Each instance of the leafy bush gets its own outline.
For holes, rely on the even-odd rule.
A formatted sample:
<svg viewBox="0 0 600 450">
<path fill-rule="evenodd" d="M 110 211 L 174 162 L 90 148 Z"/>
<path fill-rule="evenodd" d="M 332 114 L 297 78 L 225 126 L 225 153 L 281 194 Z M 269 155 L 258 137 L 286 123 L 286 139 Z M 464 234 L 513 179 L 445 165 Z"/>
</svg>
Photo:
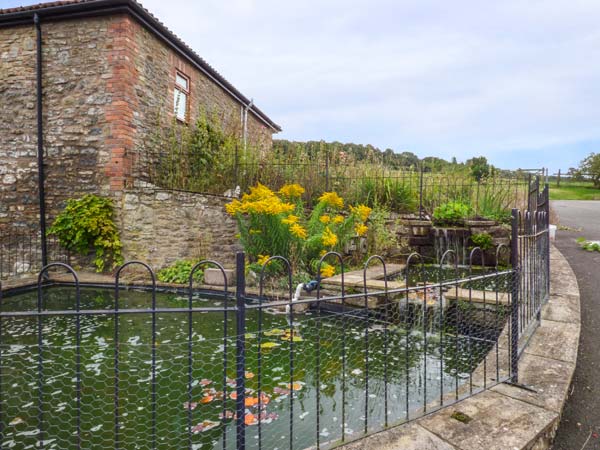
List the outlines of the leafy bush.
<svg viewBox="0 0 600 450">
<path fill-rule="evenodd" d="M 113 205 L 112 200 L 94 195 L 88 194 L 79 199 L 72 199 L 68 200 L 65 208 L 56 218 L 48 233 L 56 236 L 63 247 L 86 256 L 92 248 L 95 252 L 94 263 L 98 272 L 102 272 L 108 263 L 113 268 L 123 263 L 123 259 L 121 251 L 122 247 L 117 228 L 113 220 Z"/>
<path fill-rule="evenodd" d="M 472 235 L 471 238 L 474 247 L 478 247 L 484 250 L 488 250 L 493 248 L 493 237 L 488 233 L 477 233 Z"/>
<path fill-rule="evenodd" d="M 237 219 L 240 241 L 251 258 L 251 263 L 261 260 L 266 261 L 270 255 L 278 255 L 289 259 L 294 269 L 303 269 L 310 273 L 315 273 L 313 262 L 329 251 L 342 251 L 352 237 L 364 235 L 368 229 L 366 224 L 372 209 L 365 205 L 349 206 L 346 210 L 344 200 L 335 192 L 325 192 L 319 197 L 318 202 L 311 212 L 307 213 L 302 197 L 305 188 L 297 184 L 285 185 L 276 193 L 267 187 L 259 183 L 239 200 L 234 200 L 226 206 L 227 212 Z M 331 274 L 332 268 L 326 268 L 326 274 Z"/>
<path fill-rule="evenodd" d="M 594 251 L 600 252 L 600 242 L 596 241 L 589 241 L 582 237 L 581 237 L 577 239 L 577 243 L 579 244 L 581 248 L 587 251 L 593 252 Z"/>
<path fill-rule="evenodd" d="M 433 214 L 433 222 L 437 225 L 462 225 L 464 221 L 471 213 L 471 208 L 469 205 L 459 202 L 447 202 L 435 208 Z"/>
<path fill-rule="evenodd" d="M 171 283 L 185 284 L 189 283 L 190 274 L 192 269 L 197 262 L 189 260 L 178 260 L 173 264 L 158 271 L 157 276 L 158 280 L 162 282 Z M 194 281 L 200 283 L 203 281 L 203 269 L 199 269 L 194 272 Z"/>
</svg>

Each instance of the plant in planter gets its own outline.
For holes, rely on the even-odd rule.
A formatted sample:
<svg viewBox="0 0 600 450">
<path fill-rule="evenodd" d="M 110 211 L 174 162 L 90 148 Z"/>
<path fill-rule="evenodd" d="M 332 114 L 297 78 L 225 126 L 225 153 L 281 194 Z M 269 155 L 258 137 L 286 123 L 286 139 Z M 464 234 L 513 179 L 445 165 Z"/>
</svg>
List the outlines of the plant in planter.
<svg viewBox="0 0 600 450">
<path fill-rule="evenodd" d="M 196 261 L 186 260 L 177 260 L 173 264 L 158 271 L 157 276 L 158 280 L 162 282 L 170 283 L 185 284 L 189 283 L 189 279 L 192 269 L 196 263 Z M 199 269 L 194 272 L 194 281 L 200 283 L 203 281 L 203 271 Z"/>
<path fill-rule="evenodd" d="M 433 216 L 433 224 L 440 226 L 457 226 L 463 225 L 465 220 L 471 215 L 472 211 L 471 207 L 467 204 L 460 202 L 449 202 L 440 205 L 434 209 Z"/>
<path fill-rule="evenodd" d="M 267 260 L 270 255 L 278 255 L 289 259 L 294 269 L 300 269 L 312 274 L 316 274 L 315 262 L 329 251 L 343 251 L 346 245 L 353 237 L 365 235 L 368 229 L 367 223 L 372 209 L 364 205 L 346 206 L 344 200 L 335 192 L 325 192 L 319 197 L 317 205 L 309 212 L 301 198 L 305 190 L 298 184 L 285 185 L 277 193 L 259 183 L 239 200 L 234 200 L 226 206 L 227 212 L 237 219 L 240 240 L 253 263 Z M 323 265 L 321 276 L 332 276 L 337 270 L 335 266 Z M 269 270 L 277 270 L 277 263 Z"/>
<path fill-rule="evenodd" d="M 491 249 L 494 247 L 493 242 L 493 237 L 488 233 L 476 233 L 471 236 L 471 241 L 473 245 L 473 248 L 478 247 L 482 249 L 480 250 L 486 251 Z"/>
<path fill-rule="evenodd" d="M 98 272 L 102 272 L 108 266 L 113 268 L 123 263 L 123 259 L 121 251 L 122 247 L 117 227 L 113 220 L 113 204 L 111 199 L 89 194 L 79 199 L 68 199 L 65 209 L 57 216 L 48 233 L 56 236 L 62 246 L 68 250 L 72 250 L 85 256 L 93 249 L 95 253 L 94 263 Z"/>
</svg>

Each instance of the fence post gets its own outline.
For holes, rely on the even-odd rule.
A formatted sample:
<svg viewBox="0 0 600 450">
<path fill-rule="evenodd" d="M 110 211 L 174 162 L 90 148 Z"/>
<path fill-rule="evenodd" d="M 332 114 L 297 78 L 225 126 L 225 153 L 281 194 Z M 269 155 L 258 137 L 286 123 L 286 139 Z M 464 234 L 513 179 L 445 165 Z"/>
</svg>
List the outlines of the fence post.
<svg viewBox="0 0 600 450">
<path fill-rule="evenodd" d="M 420 170 L 419 191 L 419 219 L 422 219 L 423 207 L 423 178 L 424 170 L 422 162 L 420 165 Z"/>
<path fill-rule="evenodd" d="M 558 170 L 557 179 L 557 187 L 560 187 L 561 175 L 561 169 Z"/>
<path fill-rule="evenodd" d="M 329 151 L 330 150 L 326 149 L 325 156 L 325 174 L 326 182 L 325 191 L 329 191 L 330 180 L 329 179 L 330 175 L 329 174 Z"/>
<path fill-rule="evenodd" d="M 549 191 L 549 186 L 548 182 L 545 186 L 545 200 L 546 224 L 545 222 L 546 230 L 546 268 L 545 266 L 546 274 L 546 296 L 545 300 L 548 300 L 550 291 L 550 266 L 551 262 L 550 253 L 550 245 L 551 247 L 550 238 L 550 214 Z"/>
<path fill-rule="evenodd" d="M 236 396 L 236 422 L 237 450 L 245 450 L 245 368 L 246 364 L 245 359 L 245 334 L 246 330 L 245 291 L 245 252 L 237 252 L 236 257 L 236 325 Z"/>
<path fill-rule="evenodd" d="M 511 262 L 513 274 L 511 310 L 510 345 L 511 371 L 511 380 L 514 384 L 518 382 L 518 352 L 519 318 L 519 305 L 520 279 L 519 248 L 518 240 L 519 230 L 519 211 L 516 209 L 512 209 L 511 216 L 512 216 L 511 225 Z"/>
</svg>

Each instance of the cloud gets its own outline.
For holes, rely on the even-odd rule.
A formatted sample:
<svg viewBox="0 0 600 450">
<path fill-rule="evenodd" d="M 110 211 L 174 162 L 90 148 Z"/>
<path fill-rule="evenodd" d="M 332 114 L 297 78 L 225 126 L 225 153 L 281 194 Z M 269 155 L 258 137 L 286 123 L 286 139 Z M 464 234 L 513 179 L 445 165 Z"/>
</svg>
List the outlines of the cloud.
<svg viewBox="0 0 600 450">
<path fill-rule="evenodd" d="M 282 138 L 301 140 L 322 138 L 367 143 L 425 155 L 456 156 L 461 160 L 485 152 L 498 166 L 513 167 L 533 163 L 540 166 L 548 164 L 543 152 L 556 155 L 554 169 L 575 165 L 600 137 L 600 82 L 600 3 L 592 0 L 508 0 L 499 2 L 420 0 L 306 0 L 302 2 L 284 2 L 272 0 L 206 0 L 202 2 L 145 0 L 144 5 L 283 127 Z"/>
</svg>

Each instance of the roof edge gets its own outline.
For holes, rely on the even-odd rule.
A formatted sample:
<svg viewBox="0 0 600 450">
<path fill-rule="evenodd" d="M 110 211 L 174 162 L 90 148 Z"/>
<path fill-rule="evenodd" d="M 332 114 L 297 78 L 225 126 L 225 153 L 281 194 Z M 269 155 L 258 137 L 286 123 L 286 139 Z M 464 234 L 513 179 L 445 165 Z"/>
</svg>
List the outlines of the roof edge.
<svg viewBox="0 0 600 450">
<path fill-rule="evenodd" d="M 257 118 L 275 132 L 279 132 L 283 129 L 273 121 L 203 59 L 139 3 L 134 0 L 89 0 L 62 4 L 59 2 L 35 5 L 6 11 L 0 10 L 0 28 L 23 25 L 33 24 L 33 17 L 37 14 L 42 21 L 53 21 L 70 20 L 88 17 L 125 13 L 131 16 L 162 41 L 181 56 L 186 59 L 195 67 L 206 75 L 236 101 L 246 108 Z"/>
</svg>

